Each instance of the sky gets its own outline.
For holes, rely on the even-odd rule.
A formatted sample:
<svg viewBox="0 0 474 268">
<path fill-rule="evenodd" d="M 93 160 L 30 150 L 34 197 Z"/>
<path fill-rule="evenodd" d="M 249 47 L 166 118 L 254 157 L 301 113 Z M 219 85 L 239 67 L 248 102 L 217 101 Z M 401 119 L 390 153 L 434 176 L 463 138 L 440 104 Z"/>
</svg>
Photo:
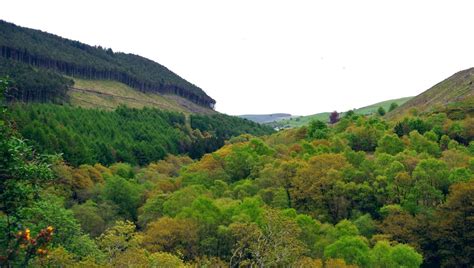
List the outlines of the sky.
<svg viewBox="0 0 474 268">
<path fill-rule="evenodd" d="M 138 54 L 158 62 L 201 88 L 217 101 L 216 110 L 232 115 L 247 114 L 290 113 L 294 115 L 305 115 L 334 110 L 343 111 L 390 99 L 416 95 L 460 70 L 474 67 L 473 1 L 399 0 L 393 1 L 375 0 L 321 1 L 237 0 L 233 1 L 219 0 L 119 1 L 3 0 L 0 9 L 0 18 L 21 26 L 42 30 L 91 45 L 100 45 L 117 51 Z"/>
</svg>

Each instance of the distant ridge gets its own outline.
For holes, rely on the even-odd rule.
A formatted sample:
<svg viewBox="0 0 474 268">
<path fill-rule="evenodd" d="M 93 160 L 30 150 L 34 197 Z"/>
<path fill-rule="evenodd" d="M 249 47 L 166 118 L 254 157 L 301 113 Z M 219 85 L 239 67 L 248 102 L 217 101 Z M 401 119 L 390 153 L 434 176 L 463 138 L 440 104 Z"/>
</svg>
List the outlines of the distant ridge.
<svg viewBox="0 0 474 268">
<path fill-rule="evenodd" d="M 282 119 L 291 118 L 292 116 L 291 114 L 285 113 L 276 113 L 272 114 L 253 114 L 239 115 L 239 117 L 243 118 L 259 123 L 267 123 Z"/>
<path fill-rule="evenodd" d="M 165 67 L 151 60 L 137 55 L 118 52 L 100 47 L 94 47 L 80 42 L 67 39 L 38 30 L 21 27 L 0 19 L 0 59 L 17 62 L 28 65 L 54 71 L 72 77 L 96 80 L 114 80 L 125 84 L 139 91 L 175 95 L 185 98 L 192 102 L 212 109 L 216 102 L 200 88 L 182 78 Z"/>
</svg>

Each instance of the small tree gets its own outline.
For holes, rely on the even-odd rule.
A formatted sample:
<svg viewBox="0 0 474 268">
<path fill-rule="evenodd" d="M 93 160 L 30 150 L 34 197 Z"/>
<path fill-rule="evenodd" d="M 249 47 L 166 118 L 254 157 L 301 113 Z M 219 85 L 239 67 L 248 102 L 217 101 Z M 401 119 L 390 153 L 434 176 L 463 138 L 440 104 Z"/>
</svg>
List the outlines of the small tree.
<svg viewBox="0 0 474 268">
<path fill-rule="evenodd" d="M 327 138 L 329 129 L 325 123 L 319 120 L 314 120 L 310 122 L 308 129 L 308 137 L 314 139 L 323 139 Z"/>
<path fill-rule="evenodd" d="M 393 104 L 392 102 L 389 108 L 389 112 L 393 111 L 395 109 L 399 106 L 397 103 L 393 102 Z"/>
<path fill-rule="evenodd" d="M 344 117 L 346 118 L 350 118 L 355 115 L 355 114 L 354 110 L 350 110 L 346 112 L 345 113 Z"/>
<path fill-rule="evenodd" d="M 385 109 L 381 106 L 380 106 L 377 111 L 377 112 L 380 116 L 384 116 L 386 113 Z"/>
<path fill-rule="evenodd" d="M 334 124 L 338 122 L 340 119 L 340 115 L 337 111 L 333 111 L 330 115 L 329 119 L 330 123 L 330 124 Z"/>
</svg>

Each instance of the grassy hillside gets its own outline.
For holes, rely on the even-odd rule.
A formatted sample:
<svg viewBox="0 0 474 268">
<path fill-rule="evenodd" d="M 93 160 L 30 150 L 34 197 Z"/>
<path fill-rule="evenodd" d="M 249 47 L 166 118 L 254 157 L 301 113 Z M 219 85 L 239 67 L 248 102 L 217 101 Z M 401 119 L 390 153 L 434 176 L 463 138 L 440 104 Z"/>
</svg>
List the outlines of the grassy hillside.
<svg viewBox="0 0 474 268">
<path fill-rule="evenodd" d="M 213 110 L 196 104 L 178 96 L 170 95 L 164 95 L 153 93 L 140 92 L 122 83 L 108 80 L 88 80 L 75 78 L 73 87 L 69 91 L 69 97 L 71 105 L 87 108 L 96 108 L 113 109 L 121 105 L 125 105 L 132 108 L 138 108 L 149 107 L 178 112 L 189 113 L 211 114 L 215 113 Z"/>
<path fill-rule="evenodd" d="M 361 114 L 366 115 L 376 113 L 378 108 L 382 107 L 387 111 L 389 110 L 391 103 L 395 103 L 400 106 L 401 105 L 408 101 L 414 97 L 403 97 L 405 98 L 393 99 L 377 103 L 364 107 L 355 110 L 356 115 L 357 114 Z"/>
<path fill-rule="evenodd" d="M 326 112 L 322 113 L 314 114 L 314 115 L 294 117 L 287 119 L 282 120 L 278 120 L 268 124 L 274 127 L 281 128 L 291 128 L 300 127 L 308 124 L 313 120 L 320 120 L 326 122 L 330 119 L 329 118 L 330 112 Z M 357 114 L 366 115 L 376 113 L 379 107 L 383 107 L 387 112 L 392 103 L 397 103 L 399 106 L 411 99 L 413 97 L 404 97 L 406 98 L 393 99 L 377 103 L 371 105 L 356 109 L 353 111 Z M 340 115 L 342 116 L 345 114 L 343 113 Z"/>
<path fill-rule="evenodd" d="M 440 110 L 444 110 L 448 106 L 466 106 L 467 108 L 472 107 L 470 104 L 474 97 L 474 68 L 470 68 L 459 72 L 446 79 L 407 102 L 392 112 L 388 113 L 386 116 L 387 119 L 399 118 L 411 112 L 423 113 Z M 463 105 L 464 102 L 467 105 Z"/>
</svg>

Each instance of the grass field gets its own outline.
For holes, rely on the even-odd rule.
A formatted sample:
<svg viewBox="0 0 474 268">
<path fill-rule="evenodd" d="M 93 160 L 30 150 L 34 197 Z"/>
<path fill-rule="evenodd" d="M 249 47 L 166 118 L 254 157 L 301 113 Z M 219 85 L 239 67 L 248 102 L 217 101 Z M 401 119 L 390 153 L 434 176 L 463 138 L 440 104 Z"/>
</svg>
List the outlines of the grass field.
<svg viewBox="0 0 474 268">
<path fill-rule="evenodd" d="M 88 108 L 94 108 L 113 109 L 120 105 L 124 105 L 135 108 L 152 107 L 167 110 L 186 113 L 205 113 L 203 114 L 213 113 L 213 111 L 204 107 L 200 106 L 180 97 L 171 95 L 164 95 L 152 93 L 144 93 L 136 90 L 122 83 L 108 80 L 84 80 L 75 78 L 73 87 L 69 93 L 71 104 L 77 106 Z"/>
<path fill-rule="evenodd" d="M 276 121 L 268 124 L 276 128 L 289 128 L 300 127 L 308 124 L 313 120 L 320 120 L 325 122 L 329 121 L 330 112 L 323 112 L 325 113 L 320 113 L 312 115 L 306 116 L 296 116 L 289 119 L 285 119 Z M 376 113 L 379 107 L 383 107 L 387 111 L 392 103 L 397 103 L 399 106 L 411 99 L 413 97 L 404 97 L 406 98 L 394 99 L 385 101 L 377 103 L 371 105 L 356 109 L 353 111 L 357 114 L 369 115 L 370 114 Z M 341 112 L 341 116 L 345 115 Z"/>
</svg>

